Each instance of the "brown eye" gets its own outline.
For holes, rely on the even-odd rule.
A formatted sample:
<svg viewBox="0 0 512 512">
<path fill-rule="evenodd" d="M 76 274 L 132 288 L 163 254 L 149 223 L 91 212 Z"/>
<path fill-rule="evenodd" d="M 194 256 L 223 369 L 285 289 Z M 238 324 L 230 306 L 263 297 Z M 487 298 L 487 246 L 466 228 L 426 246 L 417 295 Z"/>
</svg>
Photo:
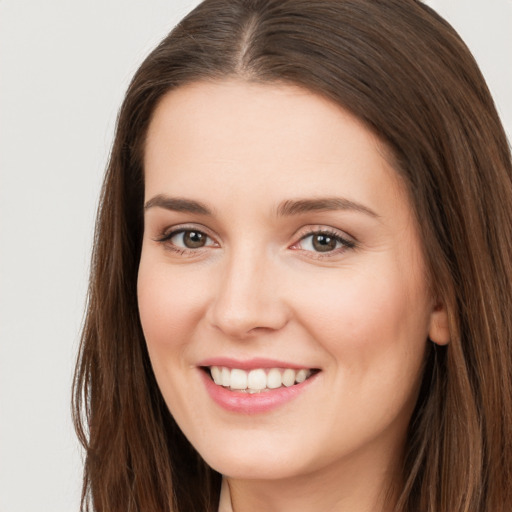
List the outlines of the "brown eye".
<svg viewBox="0 0 512 512">
<path fill-rule="evenodd" d="M 344 238 L 340 235 L 336 233 L 327 231 L 314 231 L 305 236 L 302 237 L 298 244 L 293 247 L 295 249 L 300 249 L 314 254 L 316 253 L 319 258 L 322 253 L 326 256 L 337 254 L 346 250 L 354 248 L 356 246 L 355 242 Z"/>
<path fill-rule="evenodd" d="M 173 247 L 183 250 L 189 250 L 200 249 L 207 246 L 214 246 L 215 244 L 210 237 L 201 231 L 190 229 L 189 230 L 184 229 L 175 231 L 157 240 L 163 243 L 166 243 Z"/>
<path fill-rule="evenodd" d="M 193 249 L 200 248 L 205 246 L 207 241 L 207 236 L 201 232 L 195 231 L 184 231 L 182 234 L 183 245 L 188 248 Z"/>
<path fill-rule="evenodd" d="M 328 252 L 336 249 L 339 243 L 338 239 L 330 235 L 322 233 L 312 235 L 312 246 L 316 252 Z"/>
</svg>

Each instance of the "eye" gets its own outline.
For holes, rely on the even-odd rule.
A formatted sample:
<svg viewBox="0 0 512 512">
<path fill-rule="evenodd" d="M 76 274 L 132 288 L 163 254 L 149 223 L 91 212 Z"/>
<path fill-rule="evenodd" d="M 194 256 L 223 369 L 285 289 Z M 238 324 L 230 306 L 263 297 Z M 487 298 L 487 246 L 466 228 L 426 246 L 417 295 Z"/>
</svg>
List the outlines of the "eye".
<svg viewBox="0 0 512 512">
<path fill-rule="evenodd" d="M 323 231 L 318 231 L 312 232 L 302 237 L 292 248 L 317 253 L 337 253 L 342 250 L 355 247 L 355 243 L 344 238 L 335 232 Z"/>
<path fill-rule="evenodd" d="M 174 250 L 181 251 L 197 250 L 206 247 L 218 245 L 208 235 L 201 231 L 196 229 L 184 229 L 183 228 L 174 230 L 169 233 L 164 235 L 156 240 L 157 241 L 165 244 L 170 248 Z"/>
<path fill-rule="evenodd" d="M 178 232 L 172 235 L 168 240 L 175 245 L 179 247 L 190 249 L 197 249 L 206 246 L 209 239 L 207 235 L 199 231 L 191 230 L 183 230 L 185 231 Z"/>
</svg>

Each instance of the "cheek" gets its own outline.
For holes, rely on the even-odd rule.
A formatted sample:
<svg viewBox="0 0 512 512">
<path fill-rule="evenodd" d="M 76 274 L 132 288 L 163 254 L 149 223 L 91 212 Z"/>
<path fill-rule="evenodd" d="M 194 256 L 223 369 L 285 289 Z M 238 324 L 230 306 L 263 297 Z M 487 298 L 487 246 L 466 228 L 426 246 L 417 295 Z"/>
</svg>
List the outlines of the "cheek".
<svg viewBox="0 0 512 512">
<path fill-rule="evenodd" d="M 389 272 L 381 274 L 353 274 L 337 283 L 331 283 L 323 289 L 318 281 L 315 292 L 308 286 L 309 295 L 303 294 L 303 303 L 299 306 L 303 314 L 303 325 L 307 325 L 310 336 L 330 355 L 330 368 L 335 370 L 326 372 L 332 403 L 338 403 L 338 411 L 343 411 L 337 424 L 347 425 L 346 434 L 371 438 L 376 429 L 395 424 L 406 426 L 415 403 L 422 373 L 428 328 L 428 315 L 422 286 L 410 286 L 397 274 Z M 352 419 L 350 425 L 343 423 L 343 415 L 348 413 Z"/>
<path fill-rule="evenodd" d="M 180 392 L 183 384 L 183 377 L 189 370 L 189 359 L 190 341 L 193 337 L 202 316 L 201 288 L 192 276 L 184 276 L 170 270 L 169 265 L 142 256 L 139 269 L 138 282 L 138 300 L 140 319 L 152 368 L 160 390 L 170 410 L 177 421 L 181 418 L 187 418 L 190 410 L 190 397 Z"/>
<path fill-rule="evenodd" d="M 300 311 L 303 324 L 307 326 L 310 333 L 339 363 L 366 366 L 372 361 L 385 355 L 387 359 L 381 359 L 382 364 L 393 359 L 408 358 L 412 351 L 422 356 L 428 330 L 429 313 L 422 279 L 407 278 L 397 269 L 389 265 L 379 267 L 388 271 L 375 273 L 370 271 L 356 272 L 349 269 L 345 274 L 342 270 L 334 281 L 330 275 L 327 280 L 316 279 L 315 284 L 305 283 L 304 292 L 297 294 L 296 310 Z"/>
<path fill-rule="evenodd" d="M 140 319 L 150 355 L 153 361 L 152 354 L 166 352 L 170 354 L 190 339 L 191 333 L 202 315 L 202 302 L 201 292 L 202 286 L 195 280 L 193 275 L 183 275 L 172 273 L 167 265 L 149 260 L 143 256 L 140 263 L 138 279 L 138 300 Z"/>
</svg>

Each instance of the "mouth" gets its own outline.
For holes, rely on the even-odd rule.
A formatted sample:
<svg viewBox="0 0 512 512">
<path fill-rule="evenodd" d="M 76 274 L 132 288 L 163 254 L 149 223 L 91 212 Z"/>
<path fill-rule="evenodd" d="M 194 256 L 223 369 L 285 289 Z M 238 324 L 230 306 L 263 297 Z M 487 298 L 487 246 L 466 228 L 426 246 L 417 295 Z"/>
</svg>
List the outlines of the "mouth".
<svg viewBox="0 0 512 512">
<path fill-rule="evenodd" d="M 216 385 L 236 392 L 253 394 L 258 393 L 263 393 L 282 388 L 290 388 L 304 382 L 320 371 L 319 369 L 311 368 L 256 368 L 249 371 L 238 368 L 231 368 L 223 366 L 205 366 L 201 368 Z"/>
</svg>

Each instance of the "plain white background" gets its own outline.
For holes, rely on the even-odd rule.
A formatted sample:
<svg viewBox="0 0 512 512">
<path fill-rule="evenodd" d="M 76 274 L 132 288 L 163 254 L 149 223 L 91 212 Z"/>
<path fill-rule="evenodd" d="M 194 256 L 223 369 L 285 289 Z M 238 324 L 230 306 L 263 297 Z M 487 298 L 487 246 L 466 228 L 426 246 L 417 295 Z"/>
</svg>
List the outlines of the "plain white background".
<svg viewBox="0 0 512 512">
<path fill-rule="evenodd" d="M 198 0 L 46 0 L 0 0 L 0 447 L 0 512 L 69 512 L 78 510 L 81 472 L 81 453 L 70 420 L 70 389 L 83 312 L 95 211 L 102 175 L 110 147 L 117 111 L 131 75 L 150 50 Z M 472 50 L 486 76 L 510 138 L 512 131 L 512 0 L 433 0 L 428 2 L 454 25 Z"/>
</svg>

